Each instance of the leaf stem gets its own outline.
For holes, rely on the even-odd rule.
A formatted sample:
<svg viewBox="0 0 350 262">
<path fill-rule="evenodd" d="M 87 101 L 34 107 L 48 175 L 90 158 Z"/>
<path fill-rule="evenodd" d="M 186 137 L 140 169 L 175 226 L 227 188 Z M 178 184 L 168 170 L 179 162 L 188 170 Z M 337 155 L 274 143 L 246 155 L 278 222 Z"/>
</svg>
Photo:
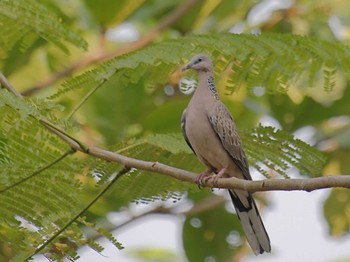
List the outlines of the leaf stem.
<svg viewBox="0 0 350 262">
<path fill-rule="evenodd" d="M 45 166 L 34 172 L 28 176 L 18 181 L 13 184 L 2 189 L 0 189 L 0 193 L 2 193 L 11 189 L 23 183 L 41 173 L 46 170 L 50 168 L 54 165 L 63 160 L 64 158 L 73 153 L 77 151 L 74 151 L 76 150 L 70 149 L 67 151 L 61 156 L 56 159 L 52 162 Z"/>
<path fill-rule="evenodd" d="M 12 85 L 2 73 L 1 71 L 0 74 L 0 84 L 6 89 L 10 92 L 17 96 L 18 97 L 22 97 L 22 96 Z"/>
<path fill-rule="evenodd" d="M 37 120 L 50 131 L 55 134 L 68 144 L 71 148 L 71 149 L 75 151 L 79 151 L 87 153 L 89 150 L 88 146 L 81 142 L 77 139 L 71 136 L 65 132 L 48 121 L 46 120 Z"/>
<path fill-rule="evenodd" d="M 37 254 L 41 251 L 57 237 L 63 232 L 71 225 L 89 209 L 93 204 L 97 202 L 98 199 L 108 191 L 121 176 L 127 173 L 130 169 L 131 168 L 124 167 L 123 169 L 118 172 L 118 173 L 103 190 L 92 199 L 88 205 L 87 205 L 79 212 L 67 223 L 53 235 L 40 246 L 30 255 L 24 260 L 27 261 Z"/>
<path fill-rule="evenodd" d="M 72 117 L 81 107 L 88 99 L 92 95 L 107 81 L 106 79 L 103 81 L 87 93 L 79 103 L 73 109 L 68 115 L 66 119 L 67 121 L 71 119 Z"/>
</svg>

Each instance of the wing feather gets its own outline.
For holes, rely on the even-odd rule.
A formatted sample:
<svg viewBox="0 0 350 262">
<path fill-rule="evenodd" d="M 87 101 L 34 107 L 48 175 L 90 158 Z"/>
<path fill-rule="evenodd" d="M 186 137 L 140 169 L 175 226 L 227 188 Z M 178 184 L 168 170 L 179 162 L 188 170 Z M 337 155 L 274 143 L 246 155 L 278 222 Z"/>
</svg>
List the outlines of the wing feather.
<svg viewBox="0 0 350 262">
<path fill-rule="evenodd" d="M 196 154 L 187 136 L 186 131 L 186 109 L 185 109 L 182 114 L 181 121 L 181 126 L 182 132 L 186 142 L 191 149 L 194 153 L 196 156 Z"/>
<path fill-rule="evenodd" d="M 244 178 L 248 180 L 252 180 L 249 170 L 249 167 L 245 153 L 243 149 L 241 141 L 231 114 L 223 103 L 219 102 L 213 109 L 209 114 L 208 118 L 213 128 L 220 139 L 223 146 L 230 155 L 237 166 L 242 172 Z"/>
</svg>

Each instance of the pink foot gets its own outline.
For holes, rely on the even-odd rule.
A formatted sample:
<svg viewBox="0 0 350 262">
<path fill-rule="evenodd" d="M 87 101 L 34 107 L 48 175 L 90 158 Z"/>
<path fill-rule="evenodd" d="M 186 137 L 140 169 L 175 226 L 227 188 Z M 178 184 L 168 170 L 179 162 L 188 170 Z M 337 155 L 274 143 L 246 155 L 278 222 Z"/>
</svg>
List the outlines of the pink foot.
<svg viewBox="0 0 350 262">
<path fill-rule="evenodd" d="M 222 177 L 223 177 L 223 176 L 227 170 L 227 168 L 223 167 L 225 168 L 223 168 L 220 170 L 219 171 L 215 176 L 205 177 L 204 180 L 206 182 L 210 180 L 211 180 L 212 184 L 215 186 L 217 182 L 218 179 Z"/>
<path fill-rule="evenodd" d="M 214 170 L 215 169 L 210 168 L 209 169 L 201 173 L 196 177 L 195 181 L 199 188 L 201 187 L 203 179 L 206 179 L 210 178 L 211 174 Z"/>
</svg>

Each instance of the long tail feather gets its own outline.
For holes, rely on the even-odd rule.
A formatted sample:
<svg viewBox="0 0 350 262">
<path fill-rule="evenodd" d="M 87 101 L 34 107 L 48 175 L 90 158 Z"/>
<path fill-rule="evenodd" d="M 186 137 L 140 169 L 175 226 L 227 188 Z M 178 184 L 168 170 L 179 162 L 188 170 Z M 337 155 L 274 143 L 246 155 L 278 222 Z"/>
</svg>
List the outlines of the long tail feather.
<svg viewBox="0 0 350 262">
<path fill-rule="evenodd" d="M 270 240 L 261 218 L 255 202 L 250 193 L 244 191 L 236 190 L 229 190 L 230 195 L 235 208 L 237 214 L 240 220 L 248 242 L 256 255 L 271 251 Z"/>
</svg>

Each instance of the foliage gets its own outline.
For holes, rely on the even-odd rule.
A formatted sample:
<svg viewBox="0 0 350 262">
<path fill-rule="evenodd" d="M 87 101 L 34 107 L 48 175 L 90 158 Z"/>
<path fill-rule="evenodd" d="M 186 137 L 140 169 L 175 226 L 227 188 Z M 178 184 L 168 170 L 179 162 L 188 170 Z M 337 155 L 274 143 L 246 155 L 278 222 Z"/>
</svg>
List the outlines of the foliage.
<svg viewBox="0 0 350 262">
<path fill-rule="evenodd" d="M 1 111 L 2 116 L 1 127 L 1 140 L 3 144 L 1 160 L 2 164 L 1 175 L 1 214 L 2 220 L 1 227 L 3 231 L 1 235 L 1 241 L 5 243 L 11 243 L 11 247 L 20 260 L 32 253 L 35 248 L 43 243 L 43 236 L 48 237 L 67 223 L 75 210 L 79 209 L 81 204 L 77 201 L 80 185 L 77 179 L 77 167 L 72 158 L 66 157 L 54 165 L 49 165 L 63 155 L 68 148 L 64 143 L 44 129 L 33 116 L 17 113 L 27 110 L 30 114 L 30 107 L 23 103 L 19 103 L 22 110 L 18 110 L 10 104 L 2 104 Z M 9 95 L 2 90 L 1 94 L 2 98 Z M 13 241 L 19 237 L 28 241 Z M 76 234 L 72 234 L 72 239 L 77 238 Z"/>
<path fill-rule="evenodd" d="M 273 170 L 282 175 L 288 177 L 287 173 L 292 166 L 296 167 L 301 174 L 305 174 L 309 176 L 318 176 L 322 171 L 325 160 L 324 156 L 301 140 L 293 138 L 289 133 L 269 127 L 264 127 L 260 126 L 253 131 L 254 132 L 245 133 L 243 140 L 246 150 L 251 159 L 251 165 L 253 166 L 263 174 L 268 177 L 268 171 Z"/>
<path fill-rule="evenodd" d="M 40 120 L 47 119 L 72 136 L 88 144 L 98 144 L 124 155 L 144 160 L 156 161 L 199 173 L 203 168 L 186 145 L 179 131 L 179 119 L 190 98 L 179 92 L 177 85 L 182 81 L 179 69 L 195 53 L 209 53 L 213 56 L 219 93 L 234 115 L 251 165 L 267 177 L 278 174 L 288 178 L 291 170 L 297 170 L 300 174 L 313 177 L 325 174 L 326 155 L 301 140 L 295 138 L 292 133 L 309 125 L 314 128 L 314 144 L 320 149 L 326 149 L 328 160 L 327 170 L 336 173 L 347 172 L 349 121 L 344 115 L 349 113 L 348 101 L 350 96 L 346 83 L 349 79 L 350 57 L 348 46 L 329 37 L 296 35 L 276 33 L 287 24 L 297 30 L 295 18 L 283 19 L 268 31 L 260 35 L 217 33 L 239 23 L 253 8 L 254 1 L 201 1 L 154 43 L 97 65 L 74 77 L 70 77 L 59 87 L 46 90 L 36 98 L 18 98 L 4 89 L 0 89 L 0 199 L 0 260 L 23 261 L 40 252 L 51 260 L 78 259 L 77 248 L 86 244 L 100 253 L 104 248 L 85 233 L 86 227 L 106 238 L 119 249 L 124 247 L 102 224 L 109 213 L 127 209 L 130 203 L 149 204 L 170 199 L 174 202 L 186 198 L 196 204 L 210 196 L 209 190 L 200 191 L 196 186 L 158 174 L 132 169 L 119 177 L 123 166 L 73 152 L 65 143 L 40 124 Z M 90 43 L 99 42 L 90 35 L 98 29 L 103 44 L 107 29 L 124 21 L 132 22 L 142 28 L 148 28 L 183 2 L 179 1 L 107 1 L 102 5 L 90 0 L 78 1 L 76 11 L 70 13 L 56 0 L 29 1 L 25 0 L 6 1 L 0 1 L 0 23 L 4 29 L 0 37 L 0 54 L 2 71 L 11 73 L 14 83 L 29 81 L 31 75 L 43 76 L 37 66 L 43 64 L 51 70 L 67 58 L 66 54 L 76 55 L 76 47 L 85 50 Z M 220 261 L 228 260 L 236 255 L 244 244 L 242 232 L 231 230 L 239 221 L 222 206 L 194 215 L 187 215 L 183 228 L 183 243 L 188 260 L 195 261 L 213 257 Z M 350 201 L 344 192 L 339 190 L 333 192 L 325 204 L 325 215 L 333 235 L 341 235 L 348 230 L 346 207 Z M 279 128 L 257 124 L 261 118 L 267 115 L 278 122 Z M 191 246 L 199 242 L 205 248 L 200 252 Z M 77 24 L 85 26 L 86 32 L 77 33 Z M 176 37 L 189 31 L 211 34 L 194 34 Z M 257 28 L 263 29 L 269 25 L 262 22 Z M 327 147 L 329 143 L 337 145 L 335 149 Z M 317 8 L 309 13 L 319 15 Z M 222 223 L 214 223 L 219 216 Z M 238 11 L 232 16 L 231 8 Z M 101 46 L 107 51 L 111 46 Z"/>
<path fill-rule="evenodd" d="M 177 39 L 173 39 L 156 44 L 136 52 L 122 56 L 103 64 L 95 69 L 71 80 L 66 82 L 61 90 L 57 93 L 52 98 L 65 94 L 69 91 L 80 89 L 83 85 L 86 93 L 92 88 L 103 87 L 102 83 L 118 81 L 117 83 L 119 88 L 138 81 L 147 74 L 146 79 L 150 85 L 162 84 L 166 81 L 169 74 L 173 72 L 175 68 L 185 62 L 183 58 L 188 58 L 197 53 L 208 53 L 213 55 L 214 61 L 217 66 L 217 78 L 223 78 L 219 73 L 225 74 L 225 85 L 230 94 L 243 85 L 252 88 L 256 86 L 264 86 L 269 93 L 287 92 L 290 87 L 304 80 L 303 86 L 313 87 L 320 84 L 320 79 L 325 90 L 330 91 L 334 88 L 335 81 L 338 71 L 345 72 L 350 68 L 349 49 L 343 44 L 320 40 L 320 39 L 278 34 L 249 35 L 213 34 L 211 35 L 193 35 Z M 167 52 L 171 46 L 172 54 Z"/>
<path fill-rule="evenodd" d="M 63 41 L 76 45 L 78 47 L 86 49 L 87 45 L 86 41 L 80 36 L 73 32 L 63 25 L 58 16 L 51 12 L 42 4 L 26 0 L 17 0 L 13 1 L 9 0 L 0 1 L 0 23 L 5 30 L 1 35 L 0 41 L 2 49 L 0 51 L 1 56 L 12 49 L 15 45 L 19 45 L 22 52 L 26 51 L 30 47 L 40 38 L 45 40 L 54 44 L 62 50 L 68 53 L 68 50 L 63 43 Z"/>
</svg>

